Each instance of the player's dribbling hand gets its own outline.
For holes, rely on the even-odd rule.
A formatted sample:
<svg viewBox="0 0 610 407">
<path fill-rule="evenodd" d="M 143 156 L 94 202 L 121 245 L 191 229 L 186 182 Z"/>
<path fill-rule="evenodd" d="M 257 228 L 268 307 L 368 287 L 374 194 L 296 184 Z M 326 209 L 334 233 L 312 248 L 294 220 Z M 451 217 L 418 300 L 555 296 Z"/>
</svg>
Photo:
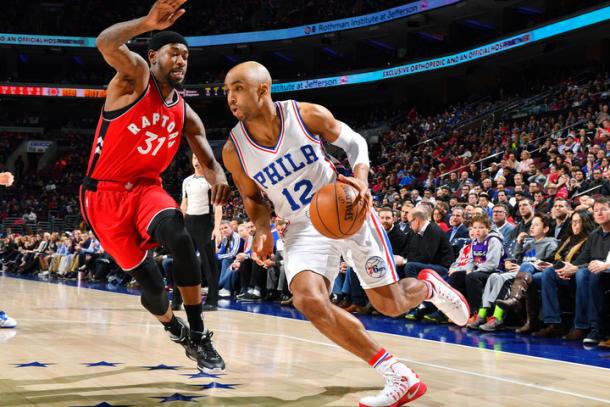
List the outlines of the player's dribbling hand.
<svg viewBox="0 0 610 407">
<path fill-rule="evenodd" d="M 145 24 L 152 30 L 163 30 L 173 25 L 177 19 L 181 17 L 185 12 L 185 10 L 180 8 L 187 0 L 159 0 L 154 3 L 145 19 Z"/>
<path fill-rule="evenodd" d="M 227 204 L 231 190 L 228 184 L 218 183 L 212 187 L 211 200 L 213 205 L 219 205 L 223 206 Z"/>
<path fill-rule="evenodd" d="M 268 259 L 273 255 L 273 248 L 274 242 L 273 237 L 269 229 L 263 230 L 257 227 L 257 229 L 253 239 L 252 254 L 252 258 L 258 265 L 263 266 Z"/>
<path fill-rule="evenodd" d="M 346 177 L 340 174 L 339 173 L 338 180 L 339 181 L 349 185 L 353 187 L 358 191 L 358 195 L 355 202 L 363 201 L 365 206 L 365 210 L 367 211 L 371 208 L 372 202 L 372 198 L 367 184 L 361 180 L 357 178 L 353 177 Z"/>
<path fill-rule="evenodd" d="M 14 181 L 14 177 L 12 173 L 10 172 L 4 172 L 0 173 L 0 185 L 7 186 L 7 187 L 12 185 Z"/>
</svg>

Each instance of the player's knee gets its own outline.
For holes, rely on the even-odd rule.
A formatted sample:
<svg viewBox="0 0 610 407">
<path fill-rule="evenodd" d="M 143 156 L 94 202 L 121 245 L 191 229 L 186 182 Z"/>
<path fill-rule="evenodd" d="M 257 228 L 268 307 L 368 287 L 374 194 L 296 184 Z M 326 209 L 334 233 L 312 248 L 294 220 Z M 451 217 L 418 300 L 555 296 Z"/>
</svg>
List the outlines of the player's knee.
<svg viewBox="0 0 610 407">
<path fill-rule="evenodd" d="M 328 314 L 330 305 L 331 305 L 329 300 L 325 295 L 311 292 L 304 292 L 302 293 L 294 293 L 293 298 L 293 305 L 311 321 L 315 319 L 322 318 Z"/>
<path fill-rule="evenodd" d="M 183 256 L 192 253 L 194 254 L 194 248 L 191 237 L 185 229 L 181 230 L 177 230 L 172 237 L 166 244 L 167 248 L 172 254 L 174 257 L 179 256 Z"/>
<path fill-rule="evenodd" d="M 162 276 L 155 263 L 149 258 L 144 261 L 139 267 L 130 272 L 139 284 L 141 292 L 141 303 L 148 311 L 155 315 L 162 315 L 166 313 L 169 303 Z"/>
<path fill-rule="evenodd" d="M 374 306 L 376 310 L 384 315 L 391 317 L 397 317 L 401 315 L 407 311 L 406 306 L 399 301 L 388 298 L 381 302 L 381 304 L 375 304 Z"/>
</svg>

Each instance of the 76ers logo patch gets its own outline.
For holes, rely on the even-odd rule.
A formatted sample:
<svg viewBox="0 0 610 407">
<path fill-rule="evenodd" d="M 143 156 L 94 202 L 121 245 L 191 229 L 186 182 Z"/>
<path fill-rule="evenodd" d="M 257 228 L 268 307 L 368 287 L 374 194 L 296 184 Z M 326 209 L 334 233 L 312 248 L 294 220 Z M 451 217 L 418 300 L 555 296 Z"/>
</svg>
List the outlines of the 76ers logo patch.
<svg viewBox="0 0 610 407">
<path fill-rule="evenodd" d="M 373 256 L 367 260 L 365 265 L 366 269 L 368 275 L 374 278 L 382 278 L 386 273 L 386 263 L 382 258 L 377 256 Z"/>
</svg>

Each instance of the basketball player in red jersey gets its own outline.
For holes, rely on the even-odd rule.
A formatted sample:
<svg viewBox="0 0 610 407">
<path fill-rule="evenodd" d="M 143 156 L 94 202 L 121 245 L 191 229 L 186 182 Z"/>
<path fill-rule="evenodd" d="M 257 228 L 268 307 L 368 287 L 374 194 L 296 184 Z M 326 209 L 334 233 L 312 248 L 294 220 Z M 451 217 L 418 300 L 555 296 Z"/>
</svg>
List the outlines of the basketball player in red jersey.
<svg viewBox="0 0 610 407">
<path fill-rule="evenodd" d="M 459 325 L 465 325 L 469 316 L 468 306 L 464 298 L 432 270 L 423 270 L 417 278 L 397 280 L 394 261 L 388 239 L 377 216 L 370 208 L 371 199 L 368 187 L 369 159 L 366 141 L 346 124 L 335 119 L 331 112 L 319 105 L 292 101 L 273 101 L 271 97 L 271 77 L 265 66 L 251 61 L 234 66 L 227 74 L 225 82 L 229 107 L 239 122 L 233 129 L 223 149 L 223 162 L 232 175 L 243 199 L 245 209 L 257 228 L 252 245 L 252 258 L 261 264 L 273 253 L 273 242 L 269 226 L 270 211 L 261 194 L 263 189 L 281 217 L 291 221 L 284 234 L 285 269 L 294 304 L 314 326 L 335 343 L 367 362 L 385 378 L 386 385 L 377 395 L 361 398 L 360 407 L 397 407 L 421 397 L 426 391 L 426 386 L 415 373 L 377 343 L 366 331 L 362 323 L 351 314 L 331 303 L 329 299 L 329 288 L 339 272 L 339 257 L 343 256 L 356 273 L 371 302 L 378 311 L 386 315 L 397 316 L 417 306 L 423 301 L 430 301 Z M 330 239 L 317 232 L 307 214 L 312 195 L 325 185 L 338 179 L 333 167 L 326 162 L 322 144 L 323 140 L 345 150 L 355 177 L 338 177 L 339 181 L 345 182 L 356 188 L 370 213 L 359 231 L 347 239 Z"/>
<path fill-rule="evenodd" d="M 178 93 L 186 73 L 188 58 L 188 43 L 180 34 L 170 31 L 160 31 L 151 38 L 148 51 L 149 64 L 139 55 L 129 50 L 125 43 L 133 37 L 154 30 L 163 30 L 172 25 L 185 11 L 181 6 L 187 0 L 160 0 L 155 2 L 147 15 L 137 19 L 116 24 L 106 29 L 97 37 L 96 44 L 105 59 L 117 72 L 108 85 L 105 103 L 97 128 L 86 175 L 81 188 L 81 208 L 83 215 L 104 248 L 120 266 L 137 280 L 141 288 L 141 302 L 165 327 L 173 341 L 183 346 L 188 357 L 196 361 L 201 371 L 223 371 L 226 365 L 211 343 L 212 332 L 203 327 L 200 265 L 178 205 L 162 187 L 160 174 L 167 168 L 178 150 L 183 132 L 195 155 L 204 168 L 204 175 L 212 187 L 212 204 L 226 204 L 230 191 L 224 172 L 214 157 L 206 137 L 202 121 Z M 148 250 L 159 245 L 164 246 L 173 256 L 174 280 L 182 295 L 189 324 L 174 316 L 170 308 L 162 276 Z"/>
</svg>

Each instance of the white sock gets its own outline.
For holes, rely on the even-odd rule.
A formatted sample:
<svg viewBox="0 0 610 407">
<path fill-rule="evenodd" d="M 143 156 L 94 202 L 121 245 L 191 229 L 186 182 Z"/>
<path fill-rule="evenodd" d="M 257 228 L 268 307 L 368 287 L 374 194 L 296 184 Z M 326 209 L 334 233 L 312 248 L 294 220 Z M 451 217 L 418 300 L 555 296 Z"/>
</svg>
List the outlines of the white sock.
<svg viewBox="0 0 610 407">
<path fill-rule="evenodd" d="M 368 363 L 373 367 L 382 375 L 391 372 L 407 377 L 410 385 L 416 380 L 416 376 L 414 372 L 402 363 L 397 360 L 395 356 L 384 350 L 386 349 L 382 349 L 375 358 Z M 383 351 L 382 355 L 379 354 Z"/>
</svg>

